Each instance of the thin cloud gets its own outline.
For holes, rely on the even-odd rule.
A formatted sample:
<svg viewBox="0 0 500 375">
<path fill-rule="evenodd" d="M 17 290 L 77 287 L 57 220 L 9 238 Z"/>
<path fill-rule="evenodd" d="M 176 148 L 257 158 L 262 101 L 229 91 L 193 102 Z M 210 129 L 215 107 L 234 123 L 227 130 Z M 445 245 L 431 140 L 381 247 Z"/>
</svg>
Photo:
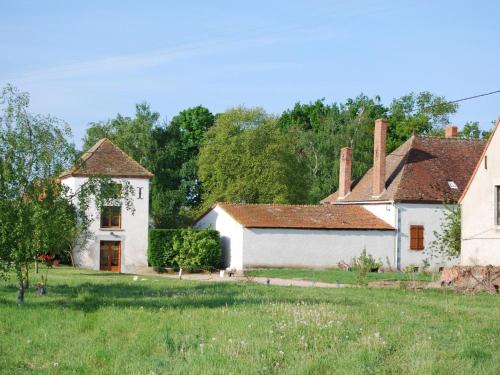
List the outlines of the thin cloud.
<svg viewBox="0 0 500 375">
<path fill-rule="evenodd" d="M 324 30 L 316 29 L 306 29 L 304 30 L 293 30 L 298 33 L 294 35 L 289 32 L 243 39 L 226 40 L 218 39 L 197 43 L 192 43 L 170 48 L 152 51 L 140 54 L 134 54 L 114 56 L 80 62 L 71 63 L 27 72 L 18 77 L 13 82 L 20 83 L 61 80 L 85 76 L 91 76 L 155 67 L 176 61 L 239 48 L 247 48 L 251 46 L 262 46 L 275 44 L 296 43 L 332 39 L 335 35 Z M 265 67 L 255 66 L 257 70 Z"/>
</svg>

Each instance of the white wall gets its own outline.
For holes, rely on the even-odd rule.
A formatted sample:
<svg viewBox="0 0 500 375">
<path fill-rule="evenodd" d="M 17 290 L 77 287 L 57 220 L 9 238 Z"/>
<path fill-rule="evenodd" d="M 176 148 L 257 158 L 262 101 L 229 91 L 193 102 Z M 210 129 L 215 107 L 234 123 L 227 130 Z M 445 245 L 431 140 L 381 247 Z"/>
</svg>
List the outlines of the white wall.
<svg viewBox="0 0 500 375">
<path fill-rule="evenodd" d="M 483 159 L 478 170 L 471 183 L 461 203 L 462 213 L 462 228 L 461 265 L 500 265 L 500 226 L 496 226 L 495 215 L 496 196 L 495 187 L 500 185 L 500 130 L 497 129 L 490 143 L 486 153 L 488 166 L 485 170 Z"/>
<path fill-rule="evenodd" d="M 243 227 L 238 223 L 227 213 L 221 208 L 221 207 L 217 206 L 196 222 L 194 228 L 205 228 L 210 227 L 220 232 L 222 246 L 224 263 L 225 267 L 235 268 L 239 270 L 243 268 Z"/>
<path fill-rule="evenodd" d="M 441 228 L 441 221 L 444 215 L 444 204 L 424 204 L 400 203 L 395 206 L 399 211 L 398 235 L 399 259 L 400 270 L 411 264 L 418 266 L 422 266 L 424 259 L 428 259 L 431 264 L 431 270 L 436 270 L 440 267 L 454 265 L 459 263 L 459 259 L 448 260 L 435 254 L 431 259 L 429 244 L 435 239 L 434 231 L 440 232 Z M 424 250 L 410 250 L 410 225 L 424 225 Z"/>
<path fill-rule="evenodd" d="M 320 268 L 335 267 L 339 261 L 350 263 L 353 256 L 359 256 L 364 247 L 376 259 L 380 258 L 385 265 L 385 259 L 392 256 L 395 232 L 391 231 L 359 230 L 323 230 L 301 229 L 263 228 L 245 228 L 243 234 L 244 243 L 243 264 L 244 268 L 257 267 L 301 267 Z"/>
<path fill-rule="evenodd" d="M 90 226 L 93 236 L 86 246 L 76 250 L 74 255 L 75 263 L 79 266 L 98 270 L 100 265 L 100 241 L 104 240 L 117 241 L 121 241 L 121 272 L 127 273 L 131 273 L 142 268 L 147 267 L 147 253 L 149 210 L 149 179 L 139 178 L 131 178 L 123 179 L 115 178 L 112 180 L 119 183 L 125 180 L 129 182 L 135 190 L 133 201 L 135 212 L 129 211 L 122 205 L 122 225 L 120 229 L 100 229 L 100 218 L 93 202 L 90 206 L 89 213 L 95 219 Z M 83 183 L 87 180 L 85 177 L 69 177 L 62 180 L 62 183 L 68 186 L 73 192 L 80 188 Z M 138 198 L 139 190 L 142 186 L 142 199 Z"/>
<path fill-rule="evenodd" d="M 380 203 L 378 204 L 362 204 L 362 207 L 394 227 L 396 227 L 396 209 L 394 203 Z"/>
</svg>

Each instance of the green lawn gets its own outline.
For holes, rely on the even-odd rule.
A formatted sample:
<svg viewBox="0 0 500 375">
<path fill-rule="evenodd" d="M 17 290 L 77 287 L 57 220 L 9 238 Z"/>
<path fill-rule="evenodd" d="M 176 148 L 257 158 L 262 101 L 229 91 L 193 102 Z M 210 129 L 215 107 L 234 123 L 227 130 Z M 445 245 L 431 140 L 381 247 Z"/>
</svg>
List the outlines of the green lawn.
<svg viewBox="0 0 500 375">
<path fill-rule="evenodd" d="M 228 283 L 191 282 L 152 276 L 133 280 L 133 276 L 58 268 L 49 272 L 49 295 L 38 298 L 32 289 L 27 293 L 25 306 L 17 307 L 15 281 L 0 282 L 0 372 L 7 374 L 45 373 L 50 374 L 140 374 L 279 373 L 400 374 L 500 374 L 500 298 L 492 295 L 460 295 L 448 291 L 356 288 L 320 289 Z"/>
<path fill-rule="evenodd" d="M 337 269 L 305 269 L 284 268 L 280 269 L 261 269 L 244 272 L 246 275 L 253 276 L 278 278 L 291 279 L 299 279 L 330 283 L 351 284 L 356 284 L 356 272 Z M 385 273 L 371 272 L 368 275 L 368 281 L 381 281 L 408 280 L 409 276 L 401 272 L 387 272 Z M 439 274 L 419 273 L 412 273 L 410 276 L 413 280 L 420 281 L 430 281 L 439 280 Z"/>
</svg>

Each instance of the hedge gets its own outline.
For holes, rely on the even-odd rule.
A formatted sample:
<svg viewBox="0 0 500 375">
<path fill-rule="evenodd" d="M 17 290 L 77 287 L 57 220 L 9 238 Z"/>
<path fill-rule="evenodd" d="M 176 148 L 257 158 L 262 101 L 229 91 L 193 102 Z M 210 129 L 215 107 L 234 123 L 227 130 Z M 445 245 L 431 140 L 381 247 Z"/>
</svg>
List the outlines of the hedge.
<svg viewBox="0 0 500 375">
<path fill-rule="evenodd" d="M 173 244 L 174 237 L 182 231 L 181 229 L 152 229 L 149 231 L 148 248 L 148 262 L 156 271 L 166 267 L 175 267 L 176 265 L 175 258 L 177 254 L 173 250 L 172 244 Z"/>
<path fill-rule="evenodd" d="M 222 251 L 220 243 L 220 237 L 217 231 L 210 229 L 195 230 L 191 229 L 152 229 L 149 231 L 148 252 L 148 262 L 156 271 L 160 271 L 166 267 L 181 267 L 189 271 L 211 270 L 221 267 Z"/>
</svg>

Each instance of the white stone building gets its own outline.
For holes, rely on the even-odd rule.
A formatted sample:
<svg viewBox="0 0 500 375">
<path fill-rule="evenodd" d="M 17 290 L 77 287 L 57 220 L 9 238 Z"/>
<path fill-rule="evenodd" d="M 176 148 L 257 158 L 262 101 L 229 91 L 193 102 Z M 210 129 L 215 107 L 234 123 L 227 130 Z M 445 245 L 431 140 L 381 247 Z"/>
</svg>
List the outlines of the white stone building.
<svg viewBox="0 0 500 375">
<path fill-rule="evenodd" d="M 500 117 L 492 134 L 469 182 L 460 200 L 462 212 L 462 226 L 461 265 L 491 265 L 500 266 L 500 138 Z"/>
<path fill-rule="evenodd" d="M 425 259 L 429 261 L 433 270 L 457 263 L 459 259 L 450 261 L 430 254 L 428 245 L 435 239 L 434 231 L 439 231 L 445 208 L 443 203 L 456 204 L 466 186 L 485 145 L 484 141 L 457 138 L 457 128 L 452 126 L 446 127 L 446 137 L 425 137 L 413 135 L 408 141 L 386 156 L 386 143 L 387 121 L 377 120 L 374 133 L 374 165 L 363 177 L 351 182 L 352 149 L 342 148 L 338 191 L 323 200 L 322 205 L 330 208 L 338 220 L 331 227 L 318 229 L 315 217 L 322 222 L 322 210 L 297 226 L 287 224 L 287 217 L 280 217 L 280 207 L 257 212 L 255 208 L 263 205 L 238 205 L 218 204 L 197 222 L 196 227 L 211 226 L 221 232 L 227 265 L 238 269 L 261 266 L 266 267 L 286 267 L 291 266 L 314 267 L 330 267 L 341 261 L 348 262 L 365 247 L 370 254 L 394 268 L 401 269 L 409 265 L 422 266 Z M 283 206 L 295 208 L 297 218 L 308 215 L 305 211 L 322 206 Z M 355 211 L 357 216 L 348 229 L 336 227 Z M 374 217 L 390 227 L 380 231 L 380 223 L 374 224 Z"/>
<path fill-rule="evenodd" d="M 376 120 L 374 135 L 374 166 L 358 181 L 351 182 L 351 151 L 348 147 L 342 150 L 339 180 L 339 190 L 322 201 L 323 204 L 344 205 L 360 205 L 384 220 L 395 228 L 393 245 L 387 252 L 396 268 L 401 269 L 409 265 L 422 266 L 425 259 L 430 262 L 431 269 L 435 270 L 458 263 L 459 259 L 450 260 L 431 253 L 429 246 L 435 238 L 434 231 L 440 231 L 445 208 L 444 204 L 456 204 L 468 182 L 485 146 L 485 141 L 457 138 L 458 132 L 456 126 L 448 126 L 445 131 L 445 137 L 428 137 L 413 135 L 397 149 L 385 156 L 387 124 L 385 120 Z"/>
<path fill-rule="evenodd" d="M 130 183 L 134 190 L 133 201 L 134 211 L 126 209 L 121 203 L 111 202 L 109 206 L 104 207 L 102 212 L 97 212 L 94 204 L 90 204 L 91 209 L 90 216 L 96 218 L 91 225 L 92 238 L 83 247 L 74 250 L 74 259 L 77 266 L 98 270 L 106 270 L 116 272 L 132 273 L 147 266 L 147 256 L 149 213 L 149 191 L 150 179 L 153 175 L 107 139 L 103 139 L 98 142 L 82 156 L 80 163 L 62 174 L 60 178 L 61 182 L 70 188 L 72 192 L 77 192 L 82 185 L 92 176 L 103 176 L 108 177 L 118 184 Z"/>
<path fill-rule="evenodd" d="M 377 258 L 386 256 L 386 248 L 392 247 L 394 228 L 360 206 L 283 205 L 273 204 L 239 204 L 219 203 L 197 221 L 196 227 L 201 228 L 211 227 L 220 233 L 222 242 L 225 265 L 239 270 L 248 268 L 267 267 L 335 267 L 342 261 L 349 263 L 354 256 L 358 256 L 364 248 L 371 254 Z"/>
</svg>

